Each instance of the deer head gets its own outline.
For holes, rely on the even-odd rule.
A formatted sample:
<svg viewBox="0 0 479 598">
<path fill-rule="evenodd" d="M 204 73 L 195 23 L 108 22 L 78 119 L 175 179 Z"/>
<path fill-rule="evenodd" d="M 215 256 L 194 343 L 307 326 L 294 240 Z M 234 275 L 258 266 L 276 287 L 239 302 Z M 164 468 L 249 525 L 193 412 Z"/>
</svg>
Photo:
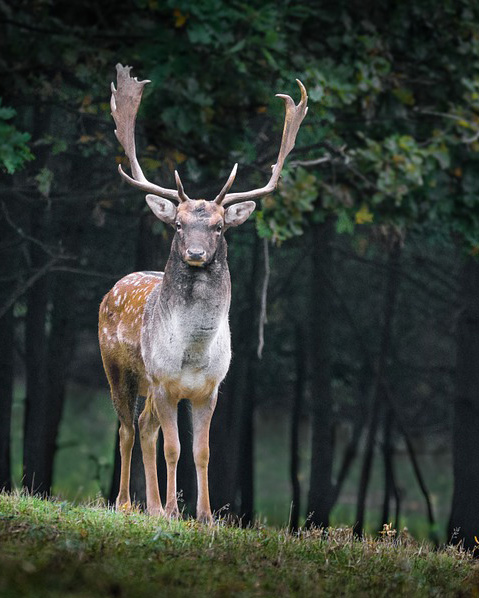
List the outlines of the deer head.
<svg viewBox="0 0 479 598">
<path fill-rule="evenodd" d="M 276 188 L 285 159 L 293 148 L 298 130 L 307 112 L 307 93 L 302 83 L 297 79 L 301 92 L 301 100 L 297 106 L 289 95 L 276 94 L 285 101 L 286 112 L 282 140 L 277 162 L 272 168 L 272 172 L 269 182 L 264 187 L 245 192 L 228 193 L 235 179 L 238 164 L 235 164 L 227 181 L 216 198 L 210 201 L 190 199 L 185 192 L 179 174 L 175 170 L 176 189 L 164 188 L 148 181 L 145 177 L 137 160 L 134 135 L 136 117 L 144 87 L 150 80 L 139 81 L 129 75 L 131 68 L 117 64 L 117 90 L 112 82 L 111 108 L 116 127 L 115 133 L 130 162 L 132 177 L 125 173 L 119 164 L 119 174 L 131 185 L 148 192 L 146 200 L 153 213 L 162 221 L 176 228 L 176 241 L 183 260 L 191 266 L 205 266 L 210 262 L 224 233 L 228 228 L 240 225 L 249 217 L 255 208 L 254 200 L 270 193 Z"/>
</svg>

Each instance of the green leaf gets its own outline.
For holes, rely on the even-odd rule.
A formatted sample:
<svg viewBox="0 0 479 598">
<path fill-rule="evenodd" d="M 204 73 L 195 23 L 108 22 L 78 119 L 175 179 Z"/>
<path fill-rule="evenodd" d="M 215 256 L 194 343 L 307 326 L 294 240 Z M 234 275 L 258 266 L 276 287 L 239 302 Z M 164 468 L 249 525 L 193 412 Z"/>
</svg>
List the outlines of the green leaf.
<svg viewBox="0 0 479 598">
<path fill-rule="evenodd" d="M 350 216 L 346 211 L 340 211 L 336 223 L 336 229 L 339 234 L 346 233 L 351 235 L 354 231 L 354 222 Z"/>
<path fill-rule="evenodd" d="M 37 184 L 37 188 L 44 197 L 48 198 L 50 194 L 51 188 L 54 178 L 54 174 L 51 170 L 44 166 L 35 177 L 35 180 Z"/>
</svg>

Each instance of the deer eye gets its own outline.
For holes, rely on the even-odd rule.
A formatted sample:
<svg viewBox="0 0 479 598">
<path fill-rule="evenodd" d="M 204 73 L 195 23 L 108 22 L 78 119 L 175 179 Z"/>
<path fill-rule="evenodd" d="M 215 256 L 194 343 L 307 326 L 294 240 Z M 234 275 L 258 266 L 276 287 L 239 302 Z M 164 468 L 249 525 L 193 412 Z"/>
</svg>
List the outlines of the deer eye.
<svg viewBox="0 0 479 598">
<path fill-rule="evenodd" d="M 216 232 L 220 233 L 221 232 L 223 227 L 222 223 L 218 223 L 217 227 L 216 228 Z"/>
<path fill-rule="evenodd" d="M 176 230 L 179 231 L 182 229 L 182 226 L 180 222 L 176 222 Z"/>
</svg>

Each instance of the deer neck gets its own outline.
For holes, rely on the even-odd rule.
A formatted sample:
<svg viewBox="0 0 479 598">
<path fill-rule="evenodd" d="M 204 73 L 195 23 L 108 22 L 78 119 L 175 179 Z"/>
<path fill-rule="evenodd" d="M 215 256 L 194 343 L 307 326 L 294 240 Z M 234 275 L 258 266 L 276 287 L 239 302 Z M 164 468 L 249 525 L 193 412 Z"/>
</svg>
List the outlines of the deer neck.
<svg viewBox="0 0 479 598">
<path fill-rule="evenodd" d="M 228 314 L 231 293 L 230 288 L 230 276 L 227 261 L 227 248 L 226 241 L 222 238 L 212 261 L 205 267 L 191 267 L 181 259 L 175 236 L 166 268 L 159 299 L 163 318 L 168 318 L 174 320 L 176 326 L 181 326 L 185 334 L 195 338 L 207 337 L 214 334 Z"/>
</svg>

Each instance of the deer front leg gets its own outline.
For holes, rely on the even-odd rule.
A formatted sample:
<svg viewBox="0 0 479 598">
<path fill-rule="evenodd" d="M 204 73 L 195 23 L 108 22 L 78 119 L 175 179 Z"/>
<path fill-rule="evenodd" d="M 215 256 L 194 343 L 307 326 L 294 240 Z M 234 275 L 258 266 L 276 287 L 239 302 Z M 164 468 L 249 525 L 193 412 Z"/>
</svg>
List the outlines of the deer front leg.
<svg viewBox="0 0 479 598">
<path fill-rule="evenodd" d="M 139 426 L 142 455 L 145 473 L 147 510 L 150 515 L 164 515 L 164 511 L 162 505 L 159 491 L 157 469 L 156 449 L 158 434 L 160 423 L 151 395 L 148 395 L 145 407 L 139 418 Z"/>
<path fill-rule="evenodd" d="M 216 404 L 217 396 L 217 391 L 204 404 L 192 404 L 193 434 L 193 451 L 197 477 L 198 494 L 196 515 L 198 520 L 207 523 L 211 524 L 213 520 L 210 506 L 208 480 L 209 446 L 209 435 L 210 425 Z"/>
<path fill-rule="evenodd" d="M 167 493 L 165 509 L 167 517 L 179 517 L 179 512 L 177 502 L 177 489 L 176 485 L 177 465 L 180 454 L 180 445 L 178 433 L 177 416 L 177 401 L 172 401 L 167 398 L 162 397 L 158 406 L 158 414 L 164 438 L 164 453 L 167 466 Z"/>
</svg>

